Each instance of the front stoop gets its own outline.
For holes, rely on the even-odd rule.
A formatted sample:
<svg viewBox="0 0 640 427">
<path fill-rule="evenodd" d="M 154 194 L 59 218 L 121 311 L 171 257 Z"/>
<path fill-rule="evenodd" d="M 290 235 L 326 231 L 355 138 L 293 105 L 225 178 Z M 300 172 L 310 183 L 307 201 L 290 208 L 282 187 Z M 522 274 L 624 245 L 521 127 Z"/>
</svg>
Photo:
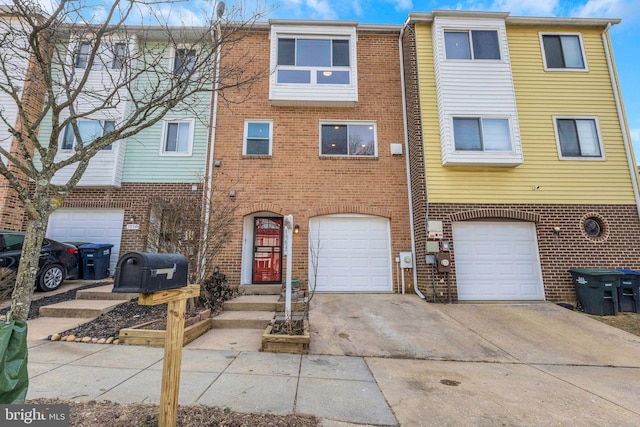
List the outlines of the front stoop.
<svg viewBox="0 0 640 427">
<path fill-rule="evenodd" d="M 42 317 L 55 317 L 78 318 L 94 318 L 106 313 L 124 302 L 121 300 L 80 300 L 76 299 L 46 306 L 40 307 L 39 314 Z"/>
<path fill-rule="evenodd" d="M 280 295 L 283 288 L 283 284 L 276 284 L 272 285 L 240 285 L 238 289 L 239 292 L 244 295 Z"/>
<path fill-rule="evenodd" d="M 265 329 L 274 317 L 274 311 L 226 311 L 212 318 L 212 328 L 217 329 L 227 328 L 240 329 Z"/>
<path fill-rule="evenodd" d="M 93 288 L 78 290 L 76 293 L 76 299 L 89 300 L 115 300 L 128 301 L 138 297 L 140 295 L 137 293 L 112 293 L 113 285 L 106 285 Z"/>
<path fill-rule="evenodd" d="M 279 298 L 279 295 L 243 295 L 224 302 L 223 307 L 225 311 L 276 311 Z"/>
</svg>

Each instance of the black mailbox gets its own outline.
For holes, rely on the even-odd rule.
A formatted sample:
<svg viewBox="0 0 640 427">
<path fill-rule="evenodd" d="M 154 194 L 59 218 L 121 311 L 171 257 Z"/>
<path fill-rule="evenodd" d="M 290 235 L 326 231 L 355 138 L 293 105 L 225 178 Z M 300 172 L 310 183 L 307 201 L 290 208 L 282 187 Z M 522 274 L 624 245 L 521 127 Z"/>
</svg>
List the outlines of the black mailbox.
<svg viewBox="0 0 640 427">
<path fill-rule="evenodd" d="M 124 255 L 118 260 L 115 271 L 113 292 L 120 293 L 153 293 L 158 291 L 188 286 L 188 262 L 186 258 L 179 254 L 132 252 Z"/>
</svg>

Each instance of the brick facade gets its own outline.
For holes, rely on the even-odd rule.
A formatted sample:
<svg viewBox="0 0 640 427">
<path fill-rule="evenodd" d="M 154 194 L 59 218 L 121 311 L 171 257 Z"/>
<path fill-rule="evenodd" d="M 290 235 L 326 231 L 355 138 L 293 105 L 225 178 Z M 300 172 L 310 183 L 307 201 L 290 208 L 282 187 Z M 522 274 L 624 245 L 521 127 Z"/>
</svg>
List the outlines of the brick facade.
<svg viewBox="0 0 640 427">
<path fill-rule="evenodd" d="M 151 204 L 154 200 L 176 198 L 187 196 L 195 196 L 202 197 L 202 189 L 199 184 L 194 192 L 190 183 L 163 183 L 159 184 L 143 183 L 124 183 L 121 188 L 103 189 L 76 188 L 65 201 L 62 208 L 124 209 L 124 219 L 120 250 L 120 255 L 132 251 L 146 251 L 146 237 L 144 233 L 150 217 L 150 210 Z M 140 230 L 126 230 L 127 223 L 140 224 Z"/>
<path fill-rule="evenodd" d="M 391 156 L 390 143 L 404 143 L 404 133 L 398 43 L 399 31 L 377 33 L 360 31 L 357 38 L 358 100 L 356 107 L 272 106 L 269 100 L 269 79 L 265 77 L 251 87 L 250 99 L 236 105 L 232 101 L 241 99 L 243 93 L 226 90 L 222 104 L 217 115 L 214 158 L 221 161 L 221 166 L 214 168 L 216 187 L 224 191 L 237 190 L 234 202 L 238 204 L 238 213 L 231 240 L 215 260 L 232 283 L 239 283 L 241 272 L 244 217 L 259 212 L 267 212 L 279 215 L 293 214 L 294 223 L 300 225 L 300 233 L 293 236 L 293 275 L 306 283 L 308 275 L 308 240 L 309 220 L 315 216 L 333 214 L 361 214 L 381 216 L 390 220 L 390 230 L 392 257 L 396 257 L 399 251 L 410 251 L 411 247 L 405 155 Z M 377 127 L 377 157 L 324 157 L 319 155 L 319 135 L 320 121 L 349 120 L 374 121 Z M 244 119 L 268 119 L 273 121 L 272 156 L 242 156 Z M 252 64 L 258 70 L 269 70 L 270 39 L 268 31 L 256 31 L 224 58 L 231 61 L 250 52 L 254 57 Z M 406 291 L 412 291 L 411 274 L 407 274 Z M 394 265 L 394 290 L 399 289 Z"/>
<path fill-rule="evenodd" d="M 546 300 L 555 301 L 575 302 L 575 293 L 569 269 L 579 267 L 626 269 L 640 269 L 640 250 L 636 238 L 640 233 L 640 219 L 635 205 L 549 205 L 513 204 L 507 205 L 489 204 L 485 205 L 430 203 L 429 208 L 429 220 L 443 220 L 444 230 L 444 240 L 451 240 L 452 260 L 452 270 L 449 276 L 450 290 L 445 283 L 439 281 L 446 276 L 435 273 L 432 277 L 431 266 L 426 265 L 423 258 L 418 258 L 418 281 L 420 289 L 428 296 L 427 300 L 432 301 L 435 284 L 436 301 L 445 301 L 449 290 L 453 301 L 457 300 L 455 266 L 455 242 L 452 237 L 452 222 L 488 220 L 497 221 L 525 221 L 535 223 Z M 603 237 L 599 239 L 588 238 L 581 225 L 586 217 L 598 217 L 604 225 Z M 559 234 L 554 233 L 555 227 L 559 227 Z"/>
</svg>

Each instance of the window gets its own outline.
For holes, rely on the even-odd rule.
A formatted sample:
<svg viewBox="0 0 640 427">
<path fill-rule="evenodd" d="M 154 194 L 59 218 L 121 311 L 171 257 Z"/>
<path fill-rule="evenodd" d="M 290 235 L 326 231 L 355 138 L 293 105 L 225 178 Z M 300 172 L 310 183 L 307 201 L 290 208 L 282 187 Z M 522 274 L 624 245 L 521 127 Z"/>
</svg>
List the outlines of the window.
<svg viewBox="0 0 640 427">
<path fill-rule="evenodd" d="M 350 43 L 348 39 L 286 38 L 278 38 L 277 53 L 277 83 L 316 84 L 350 84 Z"/>
<path fill-rule="evenodd" d="M 561 158 L 589 158 L 602 159 L 603 157 L 596 118 L 560 118 L 556 117 L 555 119 L 557 140 Z"/>
<path fill-rule="evenodd" d="M 111 66 L 112 69 L 122 69 L 126 56 L 127 48 L 125 43 L 115 43 L 113 50 L 113 60 Z"/>
<path fill-rule="evenodd" d="M 73 150 L 76 146 L 80 147 L 86 144 L 89 144 L 98 138 L 115 129 L 115 121 L 89 120 L 81 120 L 76 123 L 81 140 L 77 141 L 74 133 L 73 126 L 70 124 L 66 126 L 63 140 L 61 148 L 64 150 Z M 109 145 L 102 150 L 111 150 L 113 146 Z"/>
<path fill-rule="evenodd" d="M 501 59 L 498 37 L 498 32 L 494 30 L 472 30 L 468 31 L 444 31 L 446 59 L 478 60 L 482 59 L 497 60 Z"/>
<path fill-rule="evenodd" d="M 465 118 L 453 118 L 454 130 L 454 142 L 456 151 L 512 151 L 510 124 L 508 119 L 498 118 Z"/>
<path fill-rule="evenodd" d="M 374 124 L 321 124 L 321 155 L 356 156 L 376 156 L 376 130 Z"/>
<path fill-rule="evenodd" d="M 180 49 L 175 49 L 173 64 L 173 71 L 176 76 L 179 76 L 191 73 L 196 63 L 196 50 L 194 49 L 178 48 Z"/>
<path fill-rule="evenodd" d="M 168 155 L 191 155 L 194 122 L 191 118 L 186 120 L 181 119 L 177 120 L 169 120 L 164 122 L 164 130 L 161 154 Z"/>
<path fill-rule="evenodd" d="M 565 69 L 586 70 L 582 45 L 580 34 L 541 34 L 544 54 L 545 69 L 556 69 L 561 70 Z"/>
<path fill-rule="evenodd" d="M 90 54 L 91 48 L 91 44 L 88 42 L 79 42 L 74 60 L 76 68 L 83 68 L 83 69 L 87 67 L 88 61 Z"/>
<path fill-rule="evenodd" d="M 262 121 L 257 120 L 253 121 L 245 121 L 244 142 L 243 154 L 248 155 L 271 155 L 271 151 L 272 125 L 271 121 Z"/>
</svg>

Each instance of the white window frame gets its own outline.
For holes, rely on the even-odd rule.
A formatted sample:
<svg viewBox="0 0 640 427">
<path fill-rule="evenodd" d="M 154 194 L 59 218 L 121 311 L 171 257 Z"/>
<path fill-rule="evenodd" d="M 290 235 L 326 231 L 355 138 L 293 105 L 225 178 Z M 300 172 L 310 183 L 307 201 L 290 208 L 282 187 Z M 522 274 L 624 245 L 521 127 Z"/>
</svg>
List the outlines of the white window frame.
<svg viewBox="0 0 640 427">
<path fill-rule="evenodd" d="M 553 123 L 559 159 L 562 160 L 587 161 L 602 161 L 606 160 L 603 141 L 598 118 L 597 116 L 553 116 Z M 600 157 L 590 156 L 564 156 L 562 153 L 562 147 L 560 142 L 560 138 L 558 126 L 558 120 L 592 120 L 595 124 L 596 133 L 600 150 Z"/>
<path fill-rule="evenodd" d="M 195 125 L 195 119 L 189 118 L 172 118 L 163 120 L 163 124 L 161 137 L 160 144 L 160 149 L 159 156 L 166 156 L 185 157 L 192 156 L 193 145 L 194 141 Z M 189 135 L 188 148 L 186 152 L 170 151 L 166 151 L 166 139 L 168 135 L 168 130 L 169 124 L 174 124 L 176 123 L 189 123 Z"/>
<path fill-rule="evenodd" d="M 479 61 L 498 62 L 503 61 L 503 55 L 502 44 L 500 39 L 501 33 L 499 29 L 495 28 L 447 28 L 449 27 L 443 29 L 442 41 L 444 50 L 444 57 L 446 61 Z M 497 36 L 499 58 L 488 59 L 484 58 L 476 59 L 473 44 L 473 38 L 472 31 L 488 31 L 495 32 Z M 468 34 L 468 40 L 470 53 L 471 57 L 462 59 L 448 58 L 447 55 L 446 33 L 466 33 Z"/>
<path fill-rule="evenodd" d="M 279 34 L 275 42 L 276 46 L 275 65 L 275 76 L 276 84 L 281 85 L 298 85 L 302 87 L 315 86 L 319 87 L 338 86 L 350 86 L 354 77 L 354 71 L 351 45 L 353 41 L 351 37 L 343 36 L 291 34 Z M 335 40 L 345 40 L 349 42 L 349 66 L 336 66 L 332 65 L 326 66 L 311 66 L 289 65 L 281 65 L 277 64 L 279 43 L 280 39 L 295 39 L 294 58 L 297 58 L 298 40 L 325 40 L 331 42 Z M 283 82 L 278 82 L 279 71 L 309 71 L 310 75 L 310 83 Z M 350 80 L 346 83 L 318 83 L 316 75 L 320 72 L 342 72 L 348 71 Z M 331 49 L 333 49 L 333 43 L 331 43 Z"/>
<path fill-rule="evenodd" d="M 86 69 L 88 65 L 88 60 L 91 55 L 91 51 L 93 48 L 93 43 L 89 41 L 85 40 L 81 40 L 77 42 L 76 48 L 74 52 L 72 60 L 73 62 L 73 67 L 77 69 Z M 88 51 L 85 55 L 86 55 L 85 62 L 84 66 L 78 66 L 78 59 L 80 58 L 82 46 L 88 46 Z"/>
<path fill-rule="evenodd" d="M 273 132 L 273 120 L 269 119 L 245 119 L 244 124 L 243 147 L 242 155 L 253 157 L 254 156 L 272 156 Z M 247 149 L 248 131 L 249 125 L 254 123 L 259 124 L 269 124 L 268 147 L 268 154 L 251 154 L 247 153 Z"/>
<path fill-rule="evenodd" d="M 319 157 L 326 157 L 359 158 L 365 158 L 374 159 L 378 158 L 378 148 L 377 125 L 377 121 L 361 121 L 327 120 L 323 120 L 319 122 Z M 355 125 L 360 126 L 373 126 L 374 146 L 374 154 L 372 155 L 339 154 L 322 154 L 322 125 L 347 126 Z"/>
<path fill-rule="evenodd" d="M 67 129 L 71 129 L 71 123 L 67 124 L 61 133 L 59 145 L 59 151 L 64 152 L 73 152 L 77 144 L 76 138 L 74 134 L 74 140 L 71 148 L 64 148 L 65 138 L 67 133 Z M 104 132 L 105 122 L 113 122 L 115 127 L 116 120 L 110 119 L 79 119 L 78 122 L 92 122 L 96 121 L 100 123 L 103 130 L 103 134 L 98 137 L 104 136 Z M 102 149 L 101 152 L 109 151 L 113 151 L 113 144 L 110 145 Z"/>
<path fill-rule="evenodd" d="M 109 66 L 109 69 L 116 70 L 122 70 L 125 66 L 124 61 L 126 61 L 129 50 L 128 44 L 124 41 L 119 41 L 113 43 L 111 51 L 111 58 Z M 116 67 L 118 56 L 118 47 L 122 45 L 124 49 L 123 56 L 119 64 L 121 66 Z"/>
<path fill-rule="evenodd" d="M 200 50 L 198 46 L 192 45 L 178 45 L 172 47 L 170 56 L 169 61 L 168 68 L 172 76 L 178 77 L 175 68 L 175 61 L 177 50 L 195 50 L 195 65 L 197 68 L 197 62 L 200 54 Z M 193 76 L 197 75 L 197 71 L 192 74 Z"/>
<path fill-rule="evenodd" d="M 551 72 L 588 72 L 589 70 L 587 58 L 583 40 L 582 33 L 578 32 L 539 32 L 539 39 L 541 50 L 544 70 Z M 544 36 L 577 36 L 579 41 L 580 47 L 584 68 L 551 68 L 547 66 L 547 62 L 546 53 L 544 45 Z"/>
<path fill-rule="evenodd" d="M 473 153 L 477 154 L 482 153 L 500 153 L 515 154 L 515 145 L 513 131 L 513 126 L 511 118 L 509 116 L 487 115 L 455 115 L 451 117 L 451 130 L 453 138 L 453 149 L 454 153 Z M 485 150 L 483 145 L 483 150 L 460 150 L 456 149 L 455 130 L 455 124 L 454 126 L 455 119 L 472 119 L 479 120 L 480 122 L 481 142 L 484 143 L 484 131 L 483 120 L 506 120 L 508 125 L 509 133 L 509 141 L 511 146 L 511 150 Z"/>
</svg>

